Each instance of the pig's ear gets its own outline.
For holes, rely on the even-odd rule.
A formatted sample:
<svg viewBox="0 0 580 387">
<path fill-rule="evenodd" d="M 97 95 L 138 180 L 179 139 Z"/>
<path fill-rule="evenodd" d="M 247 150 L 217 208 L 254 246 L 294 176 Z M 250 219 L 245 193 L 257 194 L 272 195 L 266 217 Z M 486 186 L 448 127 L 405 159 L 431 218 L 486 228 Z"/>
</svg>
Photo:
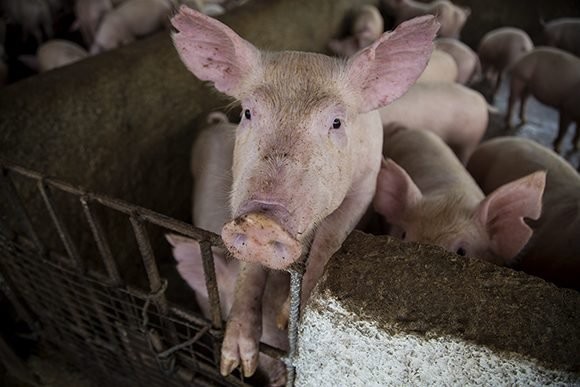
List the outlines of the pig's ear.
<svg viewBox="0 0 580 387">
<path fill-rule="evenodd" d="M 401 24 L 393 31 L 384 33 L 381 37 L 370 46 L 361 51 L 351 58 L 348 63 L 349 87 L 359 93 L 359 111 L 366 112 L 385 106 L 402 96 L 419 77 L 425 68 L 433 49 L 433 40 L 439 28 L 439 24 L 434 16 L 429 15 L 416 18 Z"/>
<path fill-rule="evenodd" d="M 415 206 L 421 200 L 422 196 L 421 192 L 406 172 L 397 164 L 392 159 L 387 161 L 383 160 L 382 165 L 377 180 L 377 184 L 376 191 L 373 203 L 376 211 L 385 217 L 386 221 L 393 224 L 400 225 L 409 209 Z"/>
<path fill-rule="evenodd" d="M 200 247 L 199 243 L 195 240 L 174 234 L 166 234 L 166 238 L 173 248 L 172 250 L 174 258 L 177 262 L 177 270 L 181 276 L 196 293 L 207 294 L 203 265 Z M 212 249 L 214 256 L 214 261 L 216 276 L 218 282 L 228 273 L 227 264 L 223 256 Z"/>
<path fill-rule="evenodd" d="M 172 39 L 182 61 L 193 74 L 201 80 L 212 82 L 217 90 L 234 97 L 238 97 L 240 87 L 251 73 L 258 68 L 260 53 L 253 45 L 243 39 L 227 26 L 216 20 L 185 6 L 181 6 L 178 13 L 170 20 L 177 32 L 172 33 Z"/>
<path fill-rule="evenodd" d="M 529 226 L 525 223 L 523 218 L 537 219 L 541 216 L 542 204 L 542 197 L 545 185 L 546 172 L 540 171 L 511 182 L 500 187 L 486 197 L 480 204 L 476 210 L 475 216 L 487 231 L 490 239 L 492 252 L 503 258 L 506 264 L 510 264 L 529 240 L 533 232 Z"/>
</svg>

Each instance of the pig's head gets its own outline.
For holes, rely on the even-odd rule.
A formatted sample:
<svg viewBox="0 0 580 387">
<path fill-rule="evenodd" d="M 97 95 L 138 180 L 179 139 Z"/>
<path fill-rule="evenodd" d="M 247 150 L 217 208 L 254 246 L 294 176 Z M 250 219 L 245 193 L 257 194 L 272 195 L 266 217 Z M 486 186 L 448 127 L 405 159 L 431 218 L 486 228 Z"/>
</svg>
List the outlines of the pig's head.
<svg viewBox="0 0 580 387">
<path fill-rule="evenodd" d="M 231 208 L 234 220 L 224 226 L 222 235 L 225 245 L 236 258 L 251 262 L 257 262 L 274 269 L 285 269 L 300 258 L 318 224 L 339 207 L 352 187 L 354 166 L 359 160 L 352 159 L 353 132 L 366 129 L 357 124 L 360 115 L 384 106 L 401 96 L 415 81 L 423 70 L 432 50 L 432 40 L 439 25 L 431 15 L 401 24 L 393 33 L 385 33 L 373 44 L 346 61 L 314 53 L 294 52 L 262 52 L 222 23 L 183 6 L 171 23 L 179 31 L 173 34 L 174 43 L 185 66 L 200 79 L 212 82 L 216 89 L 241 101 L 242 115 L 237 131 L 234 154 Z"/>
<path fill-rule="evenodd" d="M 436 197 L 424 196 L 408 174 L 391 159 L 382 164 L 377 183 L 377 190 L 374 201 L 374 207 L 394 228 L 393 234 L 403 240 L 434 244 L 460 255 L 479 258 L 501 265 L 510 265 L 532 236 L 532 229 L 524 222 L 524 218 L 538 219 L 541 214 L 543 192 L 545 184 L 546 172 L 537 172 L 499 187 L 474 207 L 473 202 L 461 195 L 445 194 Z"/>
</svg>

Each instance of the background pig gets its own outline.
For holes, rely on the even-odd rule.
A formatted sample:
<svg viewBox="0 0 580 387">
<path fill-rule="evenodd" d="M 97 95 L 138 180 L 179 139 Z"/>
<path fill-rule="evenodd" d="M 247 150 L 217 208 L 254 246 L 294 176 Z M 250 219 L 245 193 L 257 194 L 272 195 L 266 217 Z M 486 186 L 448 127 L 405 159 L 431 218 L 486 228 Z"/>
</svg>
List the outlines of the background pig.
<svg viewBox="0 0 580 387">
<path fill-rule="evenodd" d="M 514 106 L 519 100 L 520 108 L 519 116 L 521 121 L 525 122 L 525 106 L 527 98 L 531 94 L 541 102 L 547 105 L 558 109 L 560 113 L 559 132 L 553 144 L 555 150 L 559 152 L 562 140 L 572 120 L 580 121 L 580 106 L 578 102 L 578 90 L 580 86 L 580 58 L 561 50 L 554 48 L 543 47 L 535 49 L 518 60 L 510 69 L 511 78 L 506 125 L 511 127 L 511 117 Z"/>
<path fill-rule="evenodd" d="M 443 51 L 435 49 L 433 52 L 425 69 L 417 81 L 418 83 L 431 82 L 456 82 L 458 75 L 458 66 L 452 56 Z"/>
<path fill-rule="evenodd" d="M 450 38 L 440 38 L 435 41 L 435 47 L 436 49 L 447 53 L 452 56 L 456 63 L 458 68 L 457 82 L 464 84 L 468 84 L 478 79 L 481 74 L 481 65 L 479 61 L 479 58 L 475 52 L 468 46 L 459 40 Z"/>
<path fill-rule="evenodd" d="M 553 20 L 545 24 L 543 33 L 545 42 L 547 45 L 556 47 L 569 52 L 580 57 L 580 18 L 562 18 Z"/>
<path fill-rule="evenodd" d="M 527 33 L 520 29 L 509 27 L 505 27 L 491 31 L 484 35 L 479 44 L 478 53 L 481 64 L 483 76 L 486 81 L 494 84 L 490 99 L 492 102 L 501 84 L 502 74 L 505 69 L 517 61 L 520 57 L 533 49 L 534 45 Z"/>
<path fill-rule="evenodd" d="M 384 30 L 384 21 L 380 13 L 376 7 L 370 5 L 366 5 L 361 7 L 356 16 L 351 29 L 352 35 L 342 40 L 331 40 L 329 47 L 332 52 L 339 56 L 343 56 L 347 57 L 352 55 L 361 49 L 368 46 L 380 37 Z"/>
<path fill-rule="evenodd" d="M 113 9 L 113 5 L 111 0 L 76 0 L 74 9 L 76 17 L 75 26 L 79 28 L 85 42 L 88 46 L 92 45 L 97 30 L 105 14 Z"/>
<path fill-rule="evenodd" d="M 419 16 L 429 14 L 436 16 L 441 26 L 438 35 L 444 37 L 459 38 L 462 29 L 471 12 L 468 7 L 459 7 L 447 0 L 438 0 L 428 3 L 411 0 L 383 0 L 396 16 L 396 24 L 409 19 Z"/>
<path fill-rule="evenodd" d="M 539 170 L 547 171 L 547 178 L 543 201 L 542 215 L 538 221 L 531 223 L 534 233 L 528 245 L 519 258 L 516 267 L 528 273 L 538 276 L 562 286 L 580 289 L 580 175 L 563 159 L 552 151 L 528 139 L 510 137 L 494 139 L 483 144 L 476 150 L 469 162 L 468 169 L 485 192 L 490 192 L 506 182 Z"/>
<path fill-rule="evenodd" d="M 163 27 L 171 11 L 172 6 L 169 0 L 126 0 L 116 8 L 106 13 L 96 33 L 94 42 L 90 50 L 91 54 L 96 54 L 105 51 L 113 49 L 132 42 L 137 38 L 150 34 Z"/>
<path fill-rule="evenodd" d="M 394 234 L 404 240 L 434 244 L 463 256 L 467 255 L 502 265 L 509 265 L 531 237 L 532 231 L 523 221 L 524 217 L 537 219 L 541 212 L 541 197 L 544 186 L 545 172 L 539 172 L 501 186 L 486 197 L 456 157 L 440 138 L 428 131 L 415 130 L 392 126 L 390 131 L 386 131 L 383 152 L 388 161 L 384 162 L 378 177 L 374 206 L 379 214 L 383 215 L 386 221 L 396 227 Z"/>
<path fill-rule="evenodd" d="M 55 39 L 46 42 L 40 46 L 37 52 L 38 70 L 40 72 L 44 72 L 76 62 L 85 58 L 88 56 L 88 52 L 77 44 L 70 41 Z"/>
<path fill-rule="evenodd" d="M 192 174 L 194 178 L 193 205 L 193 225 L 217 233 L 230 218 L 228 200 L 232 182 L 231 171 L 236 125 L 229 123 L 224 113 L 214 112 L 209 116 L 209 123 L 214 124 L 201 131 L 192 148 Z M 204 316 L 210 318 L 210 309 L 199 243 L 191 239 L 172 234 L 166 236 L 173 248 L 173 254 L 176 260 L 179 273 L 195 292 L 197 301 Z M 288 294 L 289 286 L 289 275 L 284 272 L 269 272 L 263 302 L 262 327 L 261 341 L 278 348 L 288 349 L 287 332 L 279 329 L 276 324 L 276 316 L 280 304 L 284 302 Z M 213 247 L 214 262 L 222 312 L 222 316 L 227 316 L 233 304 L 236 279 L 239 275 L 240 265 L 238 260 L 227 261 L 223 249 Z M 260 369 L 266 374 L 270 386 L 284 386 L 286 379 L 286 370 L 282 362 L 261 354 L 259 358 Z"/>
<path fill-rule="evenodd" d="M 469 157 L 481 140 L 487 127 L 488 121 L 488 104 L 481 94 L 459 84 L 451 83 L 433 82 L 435 83 L 415 83 L 405 95 L 387 107 L 380 109 L 381 118 L 383 125 L 387 126 L 391 123 L 400 123 L 408 127 L 431 131 L 444 140 L 453 150 L 461 161 L 466 163 Z"/>
<path fill-rule="evenodd" d="M 50 5 L 46 0 L 3 0 L 0 5 L 8 22 L 20 25 L 22 30 L 24 40 L 30 36 L 34 37 L 37 43 L 41 43 L 46 38 L 52 37 L 53 33 L 53 22 Z"/>
<path fill-rule="evenodd" d="M 231 207 L 234 220 L 222 227 L 222 238 L 229 251 L 242 262 L 232 309 L 228 319 L 222 350 L 221 371 L 225 376 L 241 363 L 245 375 L 251 375 L 255 370 L 261 326 L 261 302 L 268 273 L 264 267 L 283 270 L 300 259 L 310 245 L 303 283 L 303 301 L 307 298 L 321 274 L 327 262 L 362 216 L 373 197 L 381 156 L 382 130 L 379 114 L 374 110 L 386 105 L 402 95 L 422 72 L 432 49 L 432 40 L 438 27 L 433 17 L 418 18 L 403 24 L 392 33 L 388 33 L 347 61 L 314 53 L 294 52 L 263 53 L 220 22 L 182 6 L 171 22 L 177 31 L 172 37 L 182 61 L 200 80 L 209 81 L 220 91 L 241 100 L 243 115 L 237 130 L 234 150 Z"/>
</svg>

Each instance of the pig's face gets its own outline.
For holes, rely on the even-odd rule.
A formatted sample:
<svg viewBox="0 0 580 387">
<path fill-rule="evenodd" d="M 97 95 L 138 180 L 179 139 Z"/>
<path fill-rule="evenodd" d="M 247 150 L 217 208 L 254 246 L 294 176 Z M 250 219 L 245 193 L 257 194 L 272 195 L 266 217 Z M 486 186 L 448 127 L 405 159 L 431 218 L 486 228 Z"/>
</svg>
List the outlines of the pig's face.
<svg viewBox="0 0 580 387">
<path fill-rule="evenodd" d="M 295 52 L 263 53 L 220 22 L 182 6 L 180 12 L 171 20 L 178 32 L 172 37 L 184 64 L 200 79 L 211 81 L 217 89 L 242 101 L 242 120 L 237 130 L 234 154 L 231 204 L 234 220 L 223 227 L 222 238 L 227 248 L 238 259 L 259 263 L 274 269 L 285 269 L 301 257 L 306 244 L 320 222 L 339 207 L 353 186 L 353 169 L 364 161 L 352 159 L 352 150 L 363 145 L 359 131 L 364 131 L 361 115 L 386 105 L 402 95 L 421 74 L 432 51 L 432 40 L 438 27 L 434 17 L 428 16 L 404 23 L 391 33 L 386 33 L 370 46 L 346 61 L 317 54 Z M 359 144 L 352 140 L 354 131 L 358 131 Z"/>
</svg>

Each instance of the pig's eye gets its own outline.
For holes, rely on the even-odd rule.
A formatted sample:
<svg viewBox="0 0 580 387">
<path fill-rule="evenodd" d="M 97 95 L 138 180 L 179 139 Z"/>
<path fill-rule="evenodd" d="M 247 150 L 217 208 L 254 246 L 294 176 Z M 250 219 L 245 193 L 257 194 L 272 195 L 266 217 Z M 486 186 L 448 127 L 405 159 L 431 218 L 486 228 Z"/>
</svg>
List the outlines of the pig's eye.
<svg viewBox="0 0 580 387">
<path fill-rule="evenodd" d="M 251 113 L 249 109 L 245 109 L 244 112 L 244 117 L 249 120 L 251 119 Z"/>
<path fill-rule="evenodd" d="M 332 125 L 333 129 L 337 129 L 341 127 L 341 123 L 340 119 L 336 118 L 336 120 L 335 118 Z"/>
<path fill-rule="evenodd" d="M 465 248 L 461 247 L 459 247 L 456 252 L 458 255 L 462 256 L 466 256 L 466 252 Z"/>
</svg>

